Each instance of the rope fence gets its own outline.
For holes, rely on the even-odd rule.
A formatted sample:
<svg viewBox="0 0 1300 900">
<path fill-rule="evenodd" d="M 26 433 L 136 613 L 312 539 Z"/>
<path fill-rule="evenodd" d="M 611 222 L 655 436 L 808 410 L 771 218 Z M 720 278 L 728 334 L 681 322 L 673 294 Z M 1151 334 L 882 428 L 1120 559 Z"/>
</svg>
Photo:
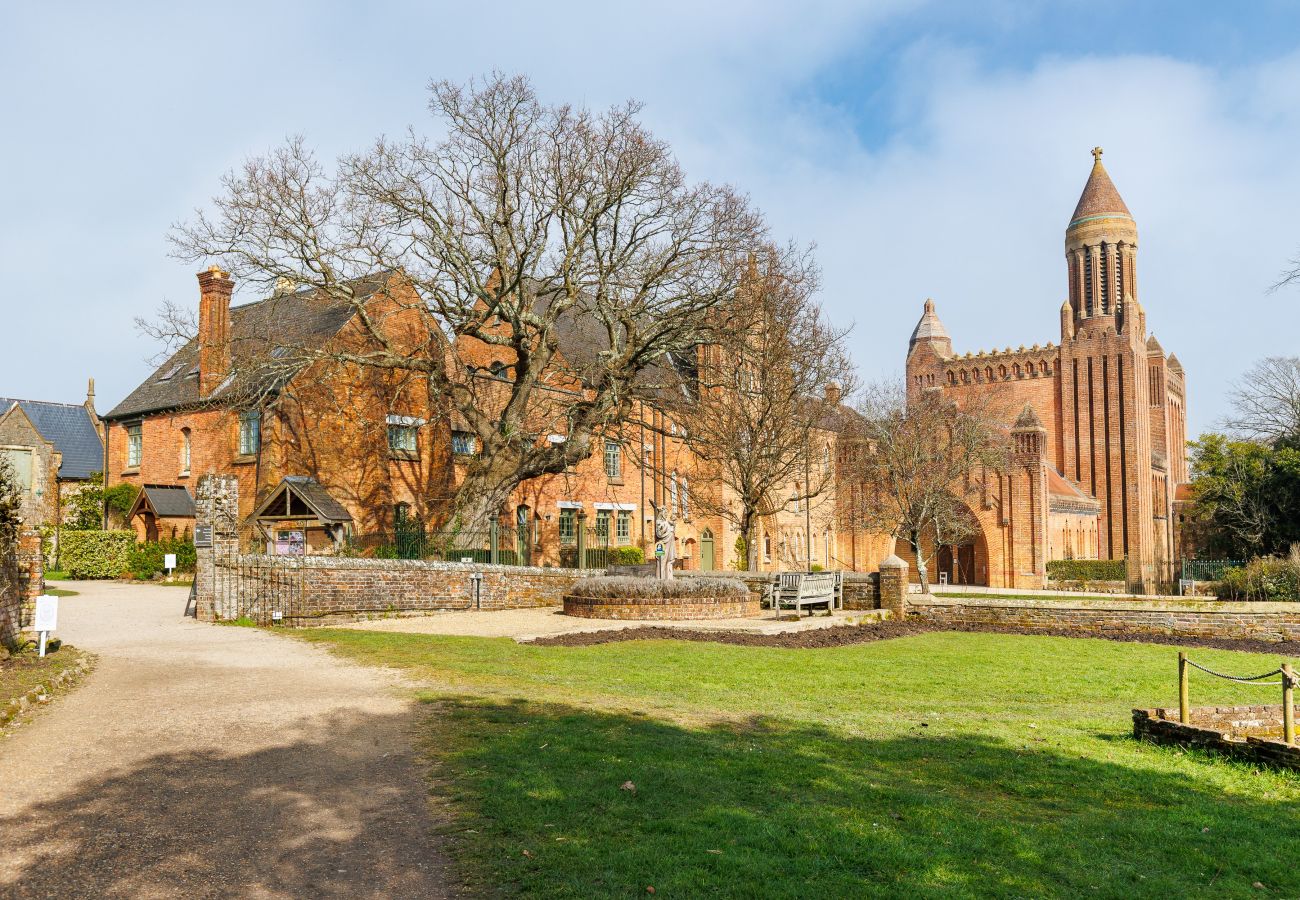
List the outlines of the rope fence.
<svg viewBox="0 0 1300 900">
<path fill-rule="evenodd" d="M 1193 668 L 1215 677 L 1236 683 L 1254 686 L 1282 686 L 1282 706 L 1284 741 L 1289 745 L 1295 745 L 1294 704 L 1294 689 L 1297 684 L 1297 678 L 1290 663 L 1284 663 L 1278 668 L 1260 675 L 1248 676 L 1239 676 L 1222 673 L 1190 660 L 1185 652 L 1179 651 L 1179 720 L 1182 725 L 1190 724 L 1189 675 Z M 1281 680 L 1263 681 L 1279 674 Z"/>
</svg>

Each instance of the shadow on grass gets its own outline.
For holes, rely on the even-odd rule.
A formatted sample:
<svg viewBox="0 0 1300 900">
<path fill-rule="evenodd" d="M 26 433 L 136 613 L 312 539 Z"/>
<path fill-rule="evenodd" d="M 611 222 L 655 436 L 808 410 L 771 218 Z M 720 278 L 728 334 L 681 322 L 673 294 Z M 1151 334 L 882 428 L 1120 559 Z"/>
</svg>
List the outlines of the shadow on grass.
<svg viewBox="0 0 1300 900">
<path fill-rule="evenodd" d="M 0 897 L 445 897 L 442 847 L 433 841 L 424 782 L 409 756 L 371 752 L 377 733 L 410 728 L 408 717 L 352 713 L 306 722 L 284 722 L 284 744 L 240 755 L 205 752 L 163 754 L 82 782 L 54 799 L 38 802 L 0 820 Z M 11 799 L 25 791 L 23 773 L 8 771 L 0 757 L 0 787 Z M 290 740 L 302 726 L 329 736 L 323 740 Z"/>
<path fill-rule="evenodd" d="M 525 702 L 438 700 L 440 714 L 430 719 L 429 748 L 440 783 L 448 785 L 464 826 L 454 852 L 493 891 L 576 897 L 644 895 L 650 885 L 660 897 L 705 895 L 783 897 L 1006 895 L 1010 896 L 1259 895 L 1255 881 L 1282 895 L 1300 894 L 1300 871 L 1293 866 L 1300 829 L 1293 803 L 1266 801 L 1266 789 L 1225 791 L 1178 772 L 1177 758 L 1131 747 L 1128 764 L 1083 758 L 1038 745 L 1015 746 L 978 736 L 852 738 L 816 728 L 755 721 L 746 727 L 687 728 L 633 714 L 614 714 Z M 1245 769 L 1227 777 L 1251 778 Z"/>
</svg>

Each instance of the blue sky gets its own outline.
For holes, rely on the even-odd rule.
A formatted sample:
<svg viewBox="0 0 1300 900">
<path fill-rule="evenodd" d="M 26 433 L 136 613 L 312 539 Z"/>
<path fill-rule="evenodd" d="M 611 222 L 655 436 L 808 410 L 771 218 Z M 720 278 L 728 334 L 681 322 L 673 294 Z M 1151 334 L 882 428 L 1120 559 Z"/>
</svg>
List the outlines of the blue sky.
<svg viewBox="0 0 1300 900">
<path fill-rule="evenodd" d="M 1300 246 L 1300 8 L 1289 3 L 1089 2 L 882 2 L 575 4 L 265 3 L 0 4 L 0 329 L 20 336 L 0 349 L 0 395 L 78 401 L 92 375 L 105 411 L 145 377 L 152 348 L 131 323 L 167 300 L 197 302 L 193 267 L 168 258 L 165 231 L 211 197 L 223 171 L 299 132 L 328 157 L 413 125 L 430 129 L 424 85 L 432 78 L 464 79 L 496 68 L 530 74 L 546 99 L 602 106 L 632 97 L 646 101 L 644 119 L 672 144 L 692 176 L 732 182 L 752 195 L 780 237 L 815 243 L 824 274 L 824 302 L 836 320 L 855 324 L 852 345 L 865 378 L 897 376 L 924 299 L 932 296 L 959 352 L 1059 340 L 1057 310 L 1064 295 L 1063 230 L 1087 175 L 1095 143 L 1140 226 L 1139 285 L 1150 328 L 1189 372 L 1191 429 L 1208 428 L 1224 413 L 1226 384 L 1259 355 L 1297 353 L 1300 289 L 1268 294 L 1267 288 Z"/>
</svg>

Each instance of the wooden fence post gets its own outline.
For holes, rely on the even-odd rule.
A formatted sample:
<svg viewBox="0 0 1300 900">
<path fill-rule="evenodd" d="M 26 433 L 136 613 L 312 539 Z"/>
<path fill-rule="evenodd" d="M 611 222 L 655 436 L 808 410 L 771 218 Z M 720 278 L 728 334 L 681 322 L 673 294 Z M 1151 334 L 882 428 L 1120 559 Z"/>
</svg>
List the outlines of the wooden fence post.
<svg viewBox="0 0 1300 900">
<path fill-rule="evenodd" d="M 1179 651 L 1179 720 L 1181 724 L 1190 724 L 1189 695 L 1189 687 L 1188 683 L 1189 669 L 1186 651 Z"/>
<path fill-rule="evenodd" d="M 1282 672 L 1283 696 L 1283 722 L 1284 740 L 1289 745 L 1293 745 L 1295 741 L 1295 732 L 1293 698 L 1295 680 L 1292 667 L 1289 663 L 1285 663 L 1281 666 Z"/>
</svg>

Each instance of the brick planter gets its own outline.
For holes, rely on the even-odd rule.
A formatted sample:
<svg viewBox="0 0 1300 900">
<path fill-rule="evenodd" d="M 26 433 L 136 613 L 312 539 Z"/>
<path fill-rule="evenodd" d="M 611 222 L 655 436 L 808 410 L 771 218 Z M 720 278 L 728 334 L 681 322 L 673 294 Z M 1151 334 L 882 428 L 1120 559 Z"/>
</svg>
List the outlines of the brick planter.
<svg viewBox="0 0 1300 900">
<path fill-rule="evenodd" d="M 566 615 L 588 618 L 624 620 L 688 620 L 756 617 L 760 614 L 760 602 L 756 599 L 734 596 L 708 597 L 640 598 L 595 598 L 565 595 L 563 599 L 563 610 Z"/>
<path fill-rule="evenodd" d="M 1179 723 L 1177 709 L 1133 709 L 1134 735 L 1137 739 L 1159 744 L 1195 747 L 1245 761 L 1300 770 L 1300 745 L 1288 745 L 1280 739 L 1282 728 L 1282 709 L 1280 705 L 1263 706 L 1193 707 L 1189 709 L 1190 724 Z"/>
</svg>

